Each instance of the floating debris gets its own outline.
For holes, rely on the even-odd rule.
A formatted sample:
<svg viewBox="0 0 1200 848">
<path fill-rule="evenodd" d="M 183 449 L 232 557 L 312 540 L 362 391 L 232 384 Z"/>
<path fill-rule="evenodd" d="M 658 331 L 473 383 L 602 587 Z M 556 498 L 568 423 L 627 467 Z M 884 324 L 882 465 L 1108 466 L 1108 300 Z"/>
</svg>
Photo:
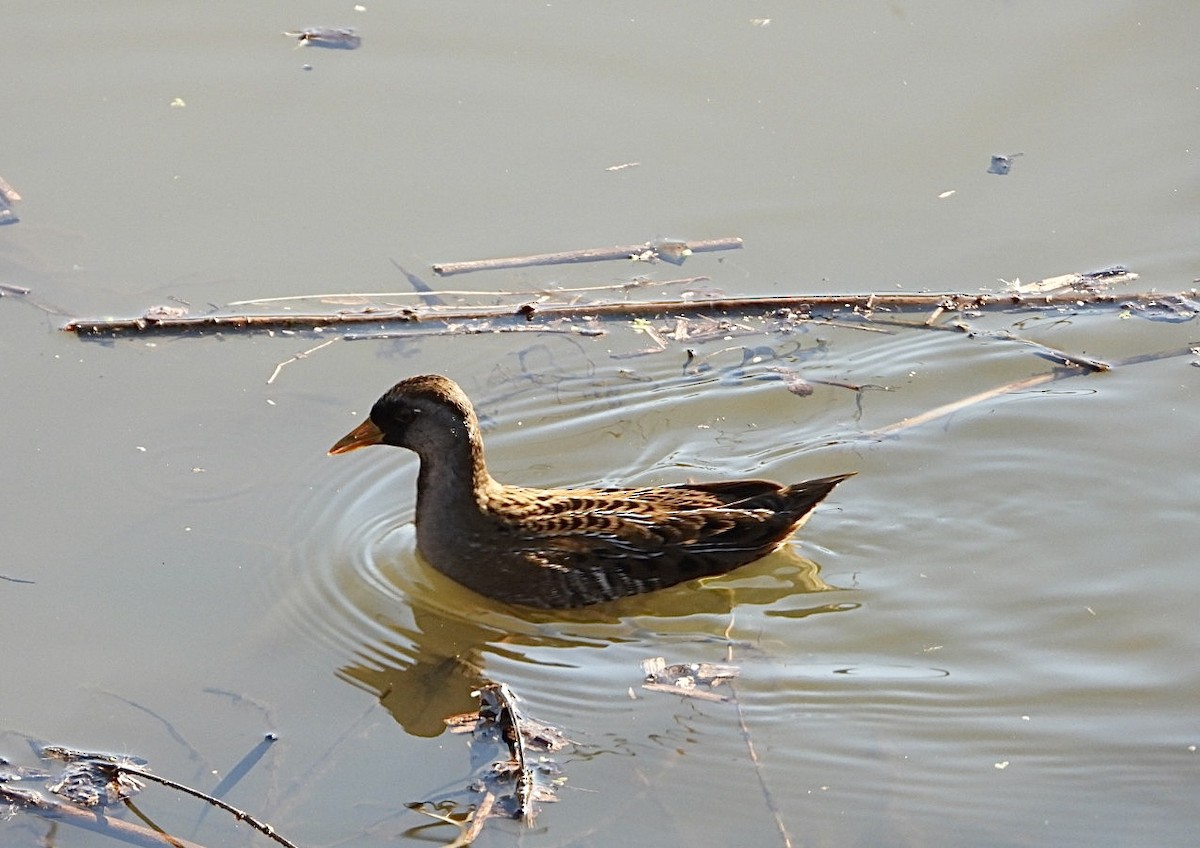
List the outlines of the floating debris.
<svg viewBox="0 0 1200 848">
<path fill-rule="evenodd" d="M 712 691 L 715 687 L 733 680 L 741 674 L 737 666 L 706 663 L 680 664 L 667 665 L 661 656 L 641 661 L 641 665 L 645 678 L 642 688 L 649 690 L 674 694 L 710 701 L 725 702 L 732 699 Z"/>
<path fill-rule="evenodd" d="M 0 196 L 11 202 L 16 202 L 22 199 L 21 195 L 4 179 L 0 176 Z"/>
<path fill-rule="evenodd" d="M 1012 281 L 1000 280 L 1005 286 L 1005 291 L 1023 294 L 1040 294 L 1061 291 L 1075 291 L 1093 293 L 1106 291 L 1112 284 L 1127 283 L 1137 279 L 1138 275 L 1130 271 L 1126 266 L 1115 265 L 1092 272 L 1076 273 L 1056 276 L 1029 283 L 1022 283 L 1018 277 Z"/>
<path fill-rule="evenodd" d="M 800 397 L 810 397 L 814 392 L 814 388 L 811 382 L 805 379 L 792 369 L 776 366 L 771 366 L 766 370 L 779 374 L 789 392 Z"/>
<path fill-rule="evenodd" d="M 21 200 L 21 195 L 6 181 L 0 176 L 0 225 L 16 224 L 19 220 L 12 206 L 12 204 Z"/>
<path fill-rule="evenodd" d="M 181 318 L 188 314 L 188 309 L 184 307 L 175 307 L 164 305 L 156 305 L 148 308 L 145 312 L 143 317 L 152 320 L 157 320 Z"/>
<path fill-rule="evenodd" d="M 309 27 L 300 30 L 283 32 L 283 35 L 298 39 L 298 46 L 313 46 L 331 49 L 352 50 L 361 47 L 361 38 L 353 28 Z"/>
<path fill-rule="evenodd" d="M 445 822 L 455 824 L 475 836 L 488 818 L 502 817 L 518 819 L 530 826 L 537 814 L 537 803 L 557 801 L 556 788 L 565 781 L 556 762 L 543 754 L 564 748 L 568 741 L 559 730 L 531 719 L 520 709 L 516 695 L 504 683 L 488 683 L 479 689 L 480 708 L 478 712 L 446 718 L 446 724 L 453 733 L 472 733 L 472 760 L 487 763 L 470 787 L 483 796 L 468 822 L 433 812 L 444 809 L 444 804 L 426 802 L 409 807 Z"/>
<path fill-rule="evenodd" d="M 1017 153 L 1008 155 L 996 154 L 992 155 L 988 173 L 999 175 L 1007 175 L 1011 168 L 1013 159 L 1025 155 L 1022 153 Z"/>
<path fill-rule="evenodd" d="M 656 253 L 658 258 L 669 263 L 680 265 L 692 252 L 687 243 L 681 240 L 657 240 L 650 245 Z"/>
<path fill-rule="evenodd" d="M 103 807 L 118 803 L 140 792 L 145 784 L 119 768 L 126 765 L 140 767 L 145 765 L 146 761 L 139 758 L 130 758 L 99 752 L 86 752 L 59 746 L 44 746 L 41 751 L 42 757 L 67 763 L 58 778 L 48 783 L 46 788 L 52 793 L 85 807 Z"/>
</svg>

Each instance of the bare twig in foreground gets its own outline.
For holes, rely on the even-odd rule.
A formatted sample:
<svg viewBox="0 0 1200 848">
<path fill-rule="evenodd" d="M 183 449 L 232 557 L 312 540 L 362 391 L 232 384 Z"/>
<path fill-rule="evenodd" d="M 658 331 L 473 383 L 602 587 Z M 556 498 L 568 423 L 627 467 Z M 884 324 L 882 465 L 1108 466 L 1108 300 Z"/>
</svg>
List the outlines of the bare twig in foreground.
<svg viewBox="0 0 1200 848">
<path fill-rule="evenodd" d="M 147 770 L 121 763 L 112 765 L 115 770 L 163 785 L 205 801 L 231 814 L 236 820 L 245 822 L 252 827 L 287 848 L 298 848 L 295 844 L 278 834 L 271 825 L 261 822 L 253 816 L 219 799 L 181 783 L 157 775 Z"/>
<path fill-rule="evenodd" d="M 182 838 L 169 836 L 139 825 L 109 817 L 96 810 L 88 810 L 44 796 L 39 792 L 21 789 L 0 783 L 0 800 L 17 808 L 34 812 L 49 820 L 62 822 L 101 834 L 140 848 L 205 848 L 199 844 Z"/>
</svg>

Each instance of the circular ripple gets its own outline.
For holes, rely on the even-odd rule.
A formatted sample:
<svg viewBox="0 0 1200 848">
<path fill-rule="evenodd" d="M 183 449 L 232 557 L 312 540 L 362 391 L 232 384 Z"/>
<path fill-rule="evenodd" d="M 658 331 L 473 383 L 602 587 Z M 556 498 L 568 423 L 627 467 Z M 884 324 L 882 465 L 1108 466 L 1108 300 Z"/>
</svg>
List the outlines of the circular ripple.
<svg viewBox="0 0 1200 848">
<path fill-rule="evenodd" d="M 789 619 L 852 609 L 856 605 L 835 603 L 815 564 L 787 549 L 728 575 L 584 609 L 543 611 L 511 607 L 474 594 L 429 567 L 417 556 L 412 519 L 418 461 L 408 452 L 378 448 L 322 465 L 320 489 L 312 489 L 289 520 L 291 567 L 280 572 L 272 589 L 287 623 L 340 659 L 339 677 L 376 695 L 410 732 L 426 736 L 442 731 L 441 717 L 473 708 L 466 694 L 486 675 L 521 688 L 540 689 L 565 708 L 604 701 L 612 691 L 623 693 L 640 679 L 639 661 L 687 642 L 726 642 L 734 609 L 740 626 L 759 627 L 763 612 Z M 595 431 L 596 406 L 577 401 L 575 410 L 558 408 L 552 416 L 536 416 L 524 398 L 499 413 L 495 404 L 480 403 L 499 456 L 520 456 L 520 451 L 505 450 L 505 441 L 573 438 L 573 429 Z M 547 670 L 569 667 L 572 685 L 546 688 Z M 656 403 L 653 392 L 634 393 L 633 412 Z M 567 679 L 555 672 L 550 679 Z"/>
</svg>

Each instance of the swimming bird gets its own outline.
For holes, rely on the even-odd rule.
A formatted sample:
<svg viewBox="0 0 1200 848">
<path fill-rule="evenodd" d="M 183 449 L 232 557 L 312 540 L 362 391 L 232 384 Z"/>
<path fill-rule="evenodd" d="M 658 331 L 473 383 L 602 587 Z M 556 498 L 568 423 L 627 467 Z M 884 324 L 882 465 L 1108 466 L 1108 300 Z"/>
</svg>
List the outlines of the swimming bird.
<svg viewBox="0 0 1200 848">
<path fill-rule="evenodd" d="M 805 521 L 813 509 L 848 473 L 783 486 L 770 481 L 750 480 L 658 486 L 632 489 L 541 489 L 501 484 L 488 473 L 476 411 L 457 383 L 439 374 L 404 379 L 378 399 L 366 420 L 330 448 L 331 456 L 378 444 L 408 448 L 419 456 L 415 521 L 417 550 L 432 567 L 478 593 L 503 602 L 547 609 L 579 607 L 663 588 L 699 577 L 720 574 L 761 558 L 782 545 Z"/>
</svg>

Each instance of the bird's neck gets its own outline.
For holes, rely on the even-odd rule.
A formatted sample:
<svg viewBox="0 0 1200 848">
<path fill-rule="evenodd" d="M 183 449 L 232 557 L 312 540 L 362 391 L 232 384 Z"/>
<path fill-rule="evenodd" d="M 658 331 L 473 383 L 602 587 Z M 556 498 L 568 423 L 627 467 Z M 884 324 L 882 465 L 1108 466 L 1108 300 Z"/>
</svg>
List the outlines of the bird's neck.
<svg viewBox="0 0 1200 848">
<path fill-rule="evenodd" d="M 419 527 L 423 520 L 437 522 L 465 519 L 469 516 L 481 514 L 490 492 L 499 485 L 489 474 L 484 459 L 482 440 L 475 428 L 468 428 L 468 434 L 456 433 L 436 450 L 421 451 L 418 485 L 417 522 Z"/>
</svg>

